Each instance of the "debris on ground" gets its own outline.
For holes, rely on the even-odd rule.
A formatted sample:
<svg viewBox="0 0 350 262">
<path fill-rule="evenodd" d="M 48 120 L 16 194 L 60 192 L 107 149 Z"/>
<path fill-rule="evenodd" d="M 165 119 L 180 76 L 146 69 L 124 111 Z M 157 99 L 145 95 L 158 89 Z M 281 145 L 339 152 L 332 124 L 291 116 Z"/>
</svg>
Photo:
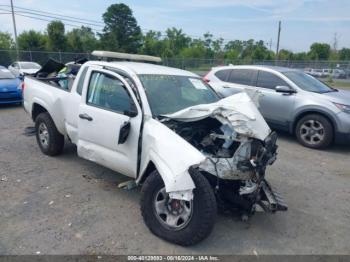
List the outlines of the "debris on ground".
<svg viewBox="0 0 350 262">
<path fill-rule="evenodd" d="M 23 135 L 28 136 L 34 136 L 36 132 L 35 127 L 29 126 L 31 127 L 26 127 L 24 130 Z"/>
<path fill-rule="evenodd" d="M 128 180 L 130 181 L 123 182 L 118 184 L 118 188 L 121 188 L 127 190 L 131 190 L 137 187 L 137 185 L 135 181 L 133 180 Z"/>
</svg>

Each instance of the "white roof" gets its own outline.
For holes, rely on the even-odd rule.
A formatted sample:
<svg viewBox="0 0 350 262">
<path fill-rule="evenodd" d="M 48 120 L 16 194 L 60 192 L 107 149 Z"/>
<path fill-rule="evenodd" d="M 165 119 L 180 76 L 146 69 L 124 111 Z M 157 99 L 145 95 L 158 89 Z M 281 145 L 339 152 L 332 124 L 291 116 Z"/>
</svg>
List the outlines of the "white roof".
<svg viewBox="0 0 350 262">
<path fill-rule="evenodd" d="M 188 71 L 183 70 L 175 68 L 147 63 L 131 62 L 110 62 L 107 64 L 112 65 L 119 65 L 124 66 L 128 68 L 137 74 L 148 74 L 169 75 L 175 75 L 184 76 L 197 77 L 199 76 L 195 74 Z"/>
</svg>

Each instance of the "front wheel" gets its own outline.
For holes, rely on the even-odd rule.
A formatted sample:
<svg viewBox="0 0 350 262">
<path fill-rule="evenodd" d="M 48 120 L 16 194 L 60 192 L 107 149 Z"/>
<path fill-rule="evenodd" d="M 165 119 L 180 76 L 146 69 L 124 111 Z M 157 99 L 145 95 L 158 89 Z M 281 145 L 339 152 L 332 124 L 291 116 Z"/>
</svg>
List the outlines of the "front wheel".
<svg viewBox="0 0 350 262">
<path fill-rule="evenodd" d="M 297 124 L 295 132 L 298 140 L 301 144 L 307 147 L 316 149 L 320 149 L 328 147 L 332 143 L 333 139 L 333 130 L 332 125 L 328 119 L 321 115 L 315 114 L 309 114 L 300 119 Z"/>
<path fill-rule="evenodd" d="M 216 217 L 217 209 L 215 195 L 207 179 L 199 173 L 193 174 L 192 177 L 196 187 L 193 191 L 193 200 L 189 201 L 171 199 L 165 190 L 164 182 L 157 171 L 153 171 L 146 180 L 142 188 L 141 205 L 141 212 L 145 222 L 150 231 L 159 237 L 170 242 L 185 246 L 193 245 L 205 239 L 211 232 L 214 226 Z"/>
</svg>

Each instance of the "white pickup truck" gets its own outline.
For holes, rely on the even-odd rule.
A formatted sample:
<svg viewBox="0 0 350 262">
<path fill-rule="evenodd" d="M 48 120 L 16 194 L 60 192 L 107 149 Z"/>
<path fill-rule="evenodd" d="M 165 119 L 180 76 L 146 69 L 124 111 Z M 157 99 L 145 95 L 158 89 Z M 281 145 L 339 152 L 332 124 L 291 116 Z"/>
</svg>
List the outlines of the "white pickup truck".
<svg viewBox="0 0 350 262">
<path fill-rule="evenodd" d="M 55 79 L 51 77 L 26 76 L 24 82 L 24 107 L 35 123 L 37 143 L 45 155 L 54 156 L 62 153 L 65 141 L 69 141 L 77 145 L 77 153 L 81 157 L 95 162 L 132 178 L 136 185 L 142 185 L 141 202 L 141 212 L 145 222 L 152 233 L 168 241 L 182 245 L 192 245 L 206 238 L 212 230 L 214 225 L 218 206 L 225 209 L 239 210 L 243 218 L 248 218 L 258 208 L 271 213 L 288 209 L 282 199 L 271 187 L 265 178 L 265 168 L 276 160 L 276 134 L 271 131 L 251 99 L 245 92 L 222 99 L 204 82 L 196 75 L 186 71 L 148 63 L 89 61 L 82 65 L 70 89 L 62 89 L 58 83 L 61 79 L 58 75 Z M 98 52 L 102 56 L 118 57 L 118 54 Z M 149 60 L 146 56 L 138 60 Z"/>
</svg>

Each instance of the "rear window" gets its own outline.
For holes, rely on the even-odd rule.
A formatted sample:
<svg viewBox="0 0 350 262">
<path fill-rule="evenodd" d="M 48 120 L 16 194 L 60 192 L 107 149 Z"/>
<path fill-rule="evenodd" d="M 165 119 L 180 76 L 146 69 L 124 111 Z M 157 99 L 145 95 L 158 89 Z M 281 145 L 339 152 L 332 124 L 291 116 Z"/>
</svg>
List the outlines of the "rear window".
<svg viewBox="0 0 350 262">
<path fill-rule="evenodd" d="M 253 85 L 256 74 L 256 72 L 255 70 L 245 69 L 233 69 L 229 77 L 229 82 L 238 84 L 247 85 Z"/>
<path fill-rule="evenodd" d="M 216 72 L 215 75 L 216 77 L 222 81 L 227 81 L 228 77 L 229 74 L 231 70 L 229 69 L 224 69 L 226 70 L 221 70 Z"/>
</svg>

